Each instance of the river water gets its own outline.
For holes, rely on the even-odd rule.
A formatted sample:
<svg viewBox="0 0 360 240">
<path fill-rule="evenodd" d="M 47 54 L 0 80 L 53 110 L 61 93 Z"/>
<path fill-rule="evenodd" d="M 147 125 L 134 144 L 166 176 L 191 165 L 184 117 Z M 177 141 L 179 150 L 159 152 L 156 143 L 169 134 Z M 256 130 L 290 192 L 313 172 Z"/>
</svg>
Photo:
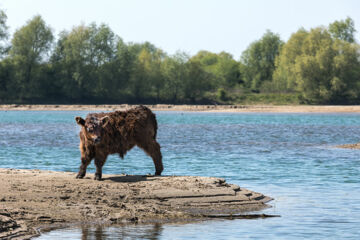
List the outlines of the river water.
<svg viewBox="0 0 360 240">
<path fill-rule="evenodd" d="M 360 142 L 360 114 L 338 114 L 232 113 L 156 112 L 159 125 L 158 140 L 162 148 L 164 167 L 163 175 L 189 175 L 212 176 L 225 178 L 229 183 L 234 183 L 275 198 L 270 204 L 273 207 L 260 212 L 281 215 L 281 217 L 255 220 L 218 220 L 187 224 L 130 225 L 109 227 L 93 226 L 75 226 L 71 228 L 55 230 L 44 234 L 36 239 L 240 239 L 360 239 L 360 150 L 340 149 L 333 146 L 341 144 Z M 86 116 L 87 112 L 83 111 L 0 111 L 0 168 L 42 169 L 60 171 L 77 171 L 80 163 L 78 146 L 79 140 L 78 135 L 79 129 L 74 120 L 75 116 Z M 104 174 L 145 174 L 155 172 L 152 160 L 140 150 L 135 148 L 122 160 L 115 156 L 110 156 L 103 169 Z M 95 171 L 92 163 L 88 169 L 90 174 Z"/>
</svg>

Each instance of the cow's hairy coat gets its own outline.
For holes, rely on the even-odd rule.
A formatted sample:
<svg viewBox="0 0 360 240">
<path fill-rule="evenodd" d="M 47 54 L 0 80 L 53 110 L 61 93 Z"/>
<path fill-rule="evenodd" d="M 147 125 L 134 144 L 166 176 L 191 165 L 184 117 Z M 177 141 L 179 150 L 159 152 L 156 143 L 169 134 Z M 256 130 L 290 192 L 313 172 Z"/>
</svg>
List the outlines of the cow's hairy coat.
<svg viewBox="0 0 360 240">
<path fill-rule="evenodd" d="M 118 153 L 121 158 L 131 149 L 136 145 L 145 151 L 153 160 L 156 170 L 155 175 L 160 175 L 163 170 L 162 157 L 160 146 L 156 140 L 157 130 L 157 123 L 155 115 L 150 109 L 144 106 L 140 106 L 126 111 L 118 111 L 107 113 L 91 113 L 87 115 L 86 120 L 76 116 L 76 122 L 81 126 L 80 137 L 81 165 L 77 178 L 83 178 L 86 173 L 86 169 L 92 159 L 95 159 L 96 172 L 95 177 L 96 180 L 101 180 L 102 176 L 102 168 L 109 154 L 113 154 Z"/>
</svg>

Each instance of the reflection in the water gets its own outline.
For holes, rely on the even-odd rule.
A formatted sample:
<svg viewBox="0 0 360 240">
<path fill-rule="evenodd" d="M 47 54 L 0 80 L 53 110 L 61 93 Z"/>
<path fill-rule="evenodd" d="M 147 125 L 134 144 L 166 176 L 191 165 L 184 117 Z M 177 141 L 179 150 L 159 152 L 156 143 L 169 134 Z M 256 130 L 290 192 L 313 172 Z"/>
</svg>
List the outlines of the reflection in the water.
<svg viewBox="0 0 360 240">
<path fill-rule="evenodd" d="M 82 228 L 82 240 L 94 240 L 117 239 L 146 239 L 157 240 L 161 234 L 163 228 L 161 224 L 155 224 L 153 225 L 145 225 L 139 228 L 139 225 L 127 225 L 112 227 L 106 227 L 99 225 L 95 226 L 83 225 Z"/>
<path fill-rule="evenodd" d="M 154 224 L 152 225 L 141 225 L 141 227 L 138 225 L 119 225 L 108 227 L 110 226 L 96 225 L 83 225 L 79 228 L 64 229 L 57 231 L 57 230 L 47 233 L 41 235 L 37 240 L 46 239 L 59 240 L 64 238 L 65 235 L 67 239 L 98 240 L 121 239 L 141 239 L 158 240 L 163 230 L 163 226 L 160 224 Z"/>
</svg>

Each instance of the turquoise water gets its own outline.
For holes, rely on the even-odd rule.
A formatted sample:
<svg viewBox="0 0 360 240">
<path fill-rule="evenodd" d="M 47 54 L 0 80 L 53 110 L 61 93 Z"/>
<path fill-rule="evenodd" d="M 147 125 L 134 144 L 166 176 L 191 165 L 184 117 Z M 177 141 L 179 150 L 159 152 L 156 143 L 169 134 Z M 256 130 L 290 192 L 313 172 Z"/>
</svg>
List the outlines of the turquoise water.
<svg viewBox="0 0 360 240">
<path fill-rule="evenodd" d="M 271 214 L 280 214 L 280 218 L 249 220 L 218 220 L 191 224 L 135 225 L 111 227 L 87 226 L 56 230 L 42 235 L 39 239 L 216 239 L 237 239 L 241 238 L 266 239 L 360 239 L 360 150 L 340 149 L 333 147 L 340 144 L 360 142 L 360 114 L 302 114 L 224 113 L 157 112 L 157 117 L 159 124 L 158 140 L 161 145 L 164 159 L 165 175 L 195 175 L 223 177 L 228 181 L 275 198 L 270 204 L 274 207 L 261 212 Z M 77 172 L 80 162 L 78 127 L 75 122 L 75 116 L 85 116 L 88 112 L 80 111 L 0 111 L 0 167 L 8 168 L 40 169 Z M 139 149 L 134 149 L 122 160 L 115 156 L 109 158 L 103 169 L 104 173 L 146 174 L 155 172 L 152 160 Z M 95 171 L 92 163 L 89 167 L 89 174 Z"/>
</svg>

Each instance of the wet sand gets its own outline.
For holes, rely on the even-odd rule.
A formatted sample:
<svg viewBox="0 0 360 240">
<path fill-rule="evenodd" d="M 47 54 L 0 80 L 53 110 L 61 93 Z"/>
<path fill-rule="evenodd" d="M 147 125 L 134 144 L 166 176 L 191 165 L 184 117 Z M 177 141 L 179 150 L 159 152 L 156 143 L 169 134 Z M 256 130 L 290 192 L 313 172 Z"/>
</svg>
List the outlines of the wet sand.
<svg viewBox="0 0 360 240">
<path fill-rule="evenodd" d="M 279 106 L 275 105 L 174 105 L 158 104 L 156 105 L 145 105 L 155 111 L 194 111 L 217 112 L 272 112 L 295 113 L 360 113 L 360 105 L 333 106 L 327 105 L 328 106 L 310 105 L 283 105 Z M 24 105 L 12 104 L 10 105 L 0 105 L 0 110 L 6 111 L 11 110 L 32 110 L 36 111 L 47 110 L 75 110 L 98 111 L 104 111 L 127 110 L 135 105 L 122 104 L 120 105 Z"/>
<path fill-rule="evenodd" d="M 35 170 L 0 169 L 0 238 L 25 239 L 38 235 L 42 230 L 70 226 L 77 224 L 115 224 L 138 223 L 165 223 L 194 221 L 220 217 L 221 218 L 233 218 L 240 214 L 263 209 L 269 207 L 266 203 L 273 199 L 260 193 L 254 192 L 233 184 L 229 184 L 223 179 L 211 177 L 184 176 L 118 175 L 103 175 L 104 181 L 93 181 L 93 174 L 89 173 L 84 179 L 75 179 L 76 173 Z M 245 218 L 260 217 L 266 217 L 266 215 L 253 215 L 245 214 L 240 216 Z"/>
</svg>

